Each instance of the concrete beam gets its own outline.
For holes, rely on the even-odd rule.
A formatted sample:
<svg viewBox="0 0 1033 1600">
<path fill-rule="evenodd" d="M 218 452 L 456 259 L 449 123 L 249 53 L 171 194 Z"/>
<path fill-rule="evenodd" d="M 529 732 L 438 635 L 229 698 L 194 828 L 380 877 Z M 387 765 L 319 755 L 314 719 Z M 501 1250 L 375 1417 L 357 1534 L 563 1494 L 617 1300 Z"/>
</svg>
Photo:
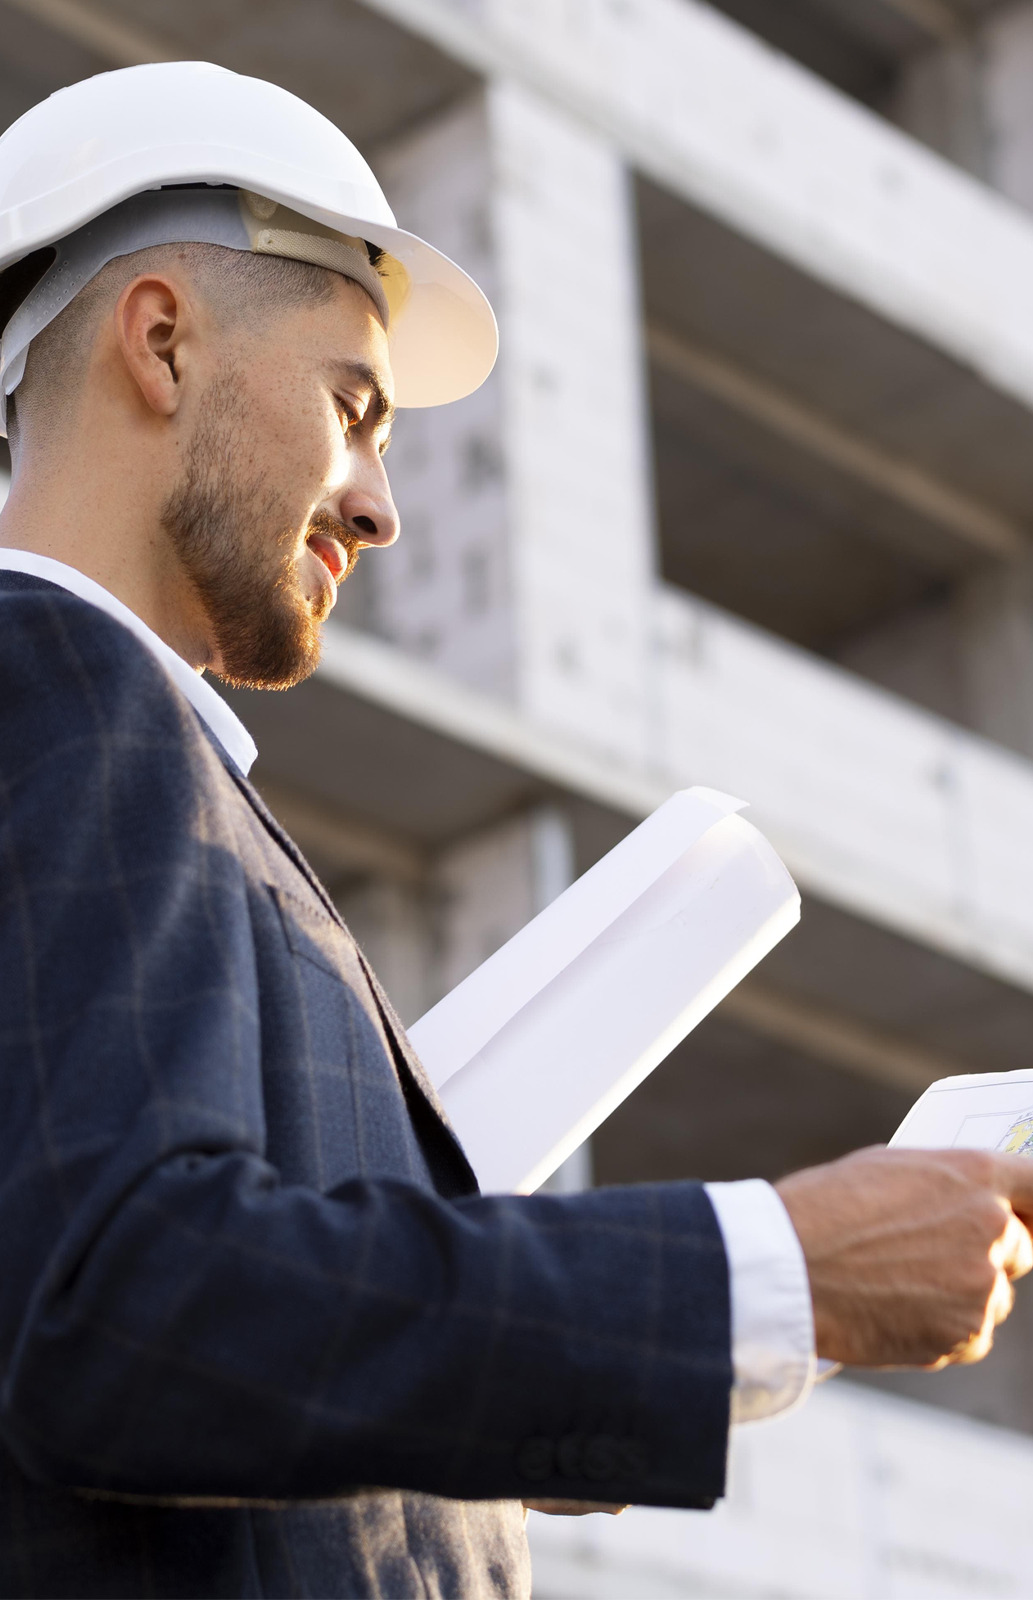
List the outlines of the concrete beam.
<svg viewBox="0 0 1033 1600">
<path fill-rule="evenodd" d="M 839 1069 L 918 1095 L 935 1080 L 969 1070 L 964 1066 L 899 1034 L 878 1028 L 845 1013 L 776 990 L 751 978 L 739 986 L 722 1004 L 719 1013 L 759 1035 Z"/>
<path fill-rule="evenodd" d="M 1033 812 L 1033 764 L 669 587 L 657 597 L 655 669 L 657 744 L 649 766 L 622 765 L 593 753 L 376 639 L 331 626 L 316 680 L 475 752 L 547 789 L 579 796 L 635 823 L 679 788 L 700 782 L 743 797 L 805 891 L 1029 991 L 1033 989 L 1033 859 L 1027 846 L 1028 818 Z"/>
<path fill-rule="evenodd" d="M 1013 520 L 984 505 L 907 460 L 895 456 L 859 434 L 842 427 L 774 385 L 750 373 L 727 358 L 660 327 L 650 327 L 647 341 L 650 358 L 660 369 L 706 393 L 824 463 L 893 500 L 985 555 L 1006 559 L 1018 558 L 1030 546 L 1026 530 Z"/>
<path fill-rule="evenodd" d="M 753 816 L 805 887 L 821 898 L 1022 987 L 1033 991 L 1033 855 L 1028 844 L 1028 818 L 1033 812 L 1033 763 L 1003 749 L 680 591 L 668 588 L 658 596 L 656 612 L 661 768 L 675 789 L 700 782 L 749 799 Z"/>
<path fill-rule="evenodd" d="M 160 61 L 184 59 L 183 52 L 175 50 L 153 31 L 128 24 L 106 13 L 103 7 L 91 4 L 89 0 L 2 0 L 3 5 L 23 12 L 52 30 L 87 48 L 114 67 L 125 67 Z"/>
<path fill-rule="evenodd" d="M 954 43 L 965 34 L 965 26 L 962 20 L 945 0 L 884 0 L 885 5 L 922 29 L 932 40 L 946 44 Z"/>
<path fill-rule="evenodd" d="M 368 635 L 332 626 L 324 630 L 323 656 L 316 678 L 359 696 L 392 713 L 487 754 L 552 787 L 583 796 L 638 822 L 669 797 L 675 785 L 672 781 L 580 748 L 564 734 L 542 729 L 518 711 L 473 690 L 418 660 Z"/>
</svg>

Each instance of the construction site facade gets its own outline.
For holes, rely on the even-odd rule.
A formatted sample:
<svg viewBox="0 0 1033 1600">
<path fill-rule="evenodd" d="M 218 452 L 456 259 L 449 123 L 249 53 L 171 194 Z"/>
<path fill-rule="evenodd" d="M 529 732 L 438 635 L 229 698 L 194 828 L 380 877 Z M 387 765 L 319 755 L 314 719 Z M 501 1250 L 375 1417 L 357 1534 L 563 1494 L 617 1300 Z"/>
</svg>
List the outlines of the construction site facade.
<svg viewBox="0 0 1033 1600">
<path fill-rule="evenodd" d="M 399 218 L 471 271 L 498 307 L 502 355 L 488 384 L 464 402 L 400 415 L 388 462 L 404 530 L 395 548 L 366 552 L 342 591 L 317 674 L 291 694 L 230 694 L 259 745 L 256 784 L 321 874 L 406 1020 L 412 1022 L 675 790 L 699 783 L 740 797 L 794 874 L 804 898 L 801 926 L 657 1070 L 551 1180 L 559 1188 L 661 1179 L 771 1177 L 889 1137 L 918 1092 L 939 1076 L 1033 1066 L 1033 5 L 967 0 L 489 0 L 0 0 L 0 127 L 63 83 L 140 60 L 207 59 L 284 84 L 342 126 L 369 158 Z M 619 1518 L 531 1518 L 538 1600 L 1019 1597 L 1033 1591 L 1033 1291 L 1023 1292 L 987 1363 L 940 1374 L 838 1375 L 789 1418 L 735 1430 L 728 1497 L 713 1514 L 634 1510 Z"/>
</svg>

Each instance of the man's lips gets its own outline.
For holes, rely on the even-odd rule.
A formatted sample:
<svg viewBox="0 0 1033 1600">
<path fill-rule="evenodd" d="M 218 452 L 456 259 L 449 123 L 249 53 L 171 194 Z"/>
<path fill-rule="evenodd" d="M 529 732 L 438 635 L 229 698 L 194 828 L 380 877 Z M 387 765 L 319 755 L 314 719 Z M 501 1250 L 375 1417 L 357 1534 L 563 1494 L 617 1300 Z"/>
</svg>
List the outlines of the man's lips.
<svg viewBox="0 0 1033 1600">
<path fill-rule="evenodd" d="M 331 535 L 313 531 L 307 538 L 307 545 L 324 564 L 335 584 L 339 585 L 347 573 L 349 562 L 348 554 L 343 544 Z"/>
</svg>

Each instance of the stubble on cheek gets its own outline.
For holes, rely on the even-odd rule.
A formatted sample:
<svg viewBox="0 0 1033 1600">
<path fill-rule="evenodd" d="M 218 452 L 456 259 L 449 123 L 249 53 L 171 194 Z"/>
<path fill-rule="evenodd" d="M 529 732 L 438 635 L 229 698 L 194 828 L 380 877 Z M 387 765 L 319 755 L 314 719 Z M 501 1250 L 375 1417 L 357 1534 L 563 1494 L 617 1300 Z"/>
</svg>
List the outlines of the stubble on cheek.
<svg viewBox="0 0 1033 1600">
<path fill-rule="evenodd" d="M 243 373 L 231 370 L 212 381 L 202 400 L 182 479 L 163 507 L 162 526 L 203 605 L 209 624 L 217 658 L 216 675 L 236 687 L 283 689 L 300 682 L 314 671 L 321 653 L 319 628 L 332 607 L 323 590 L 311 601 L 303 590 L 297 564 L 300 530 L 290 522 L 284 493 L 254 464 L 262 459 L 261 443 Z M 327 517 L 330 531 L 348 547 L 347 532 Z M 349 572 L 355 557 L 349 548 Z"/>
</svg>

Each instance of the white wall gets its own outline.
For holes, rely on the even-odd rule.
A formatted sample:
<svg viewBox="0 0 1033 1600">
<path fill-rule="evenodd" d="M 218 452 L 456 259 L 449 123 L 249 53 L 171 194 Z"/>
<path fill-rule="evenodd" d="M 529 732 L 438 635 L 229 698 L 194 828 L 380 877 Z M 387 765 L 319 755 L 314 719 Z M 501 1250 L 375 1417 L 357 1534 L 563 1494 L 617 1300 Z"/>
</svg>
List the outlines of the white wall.
<svg viewBox="0 0 1033 1600">
<path fill-rule="evenodd" d="M 656 605 L 658 675 L 663 699 L 662 740 L 656 762 L 670 775 L 672 788 L 695 782 L 726 789 L 750 801 L 754 816 L 806 887 L 850 909 L 1033 989 L 1033 852 L 1029 844 L 1029 819 L 1033 814 L 1033 764 L 673 588 L 660 592 Z"/>
</svg>

